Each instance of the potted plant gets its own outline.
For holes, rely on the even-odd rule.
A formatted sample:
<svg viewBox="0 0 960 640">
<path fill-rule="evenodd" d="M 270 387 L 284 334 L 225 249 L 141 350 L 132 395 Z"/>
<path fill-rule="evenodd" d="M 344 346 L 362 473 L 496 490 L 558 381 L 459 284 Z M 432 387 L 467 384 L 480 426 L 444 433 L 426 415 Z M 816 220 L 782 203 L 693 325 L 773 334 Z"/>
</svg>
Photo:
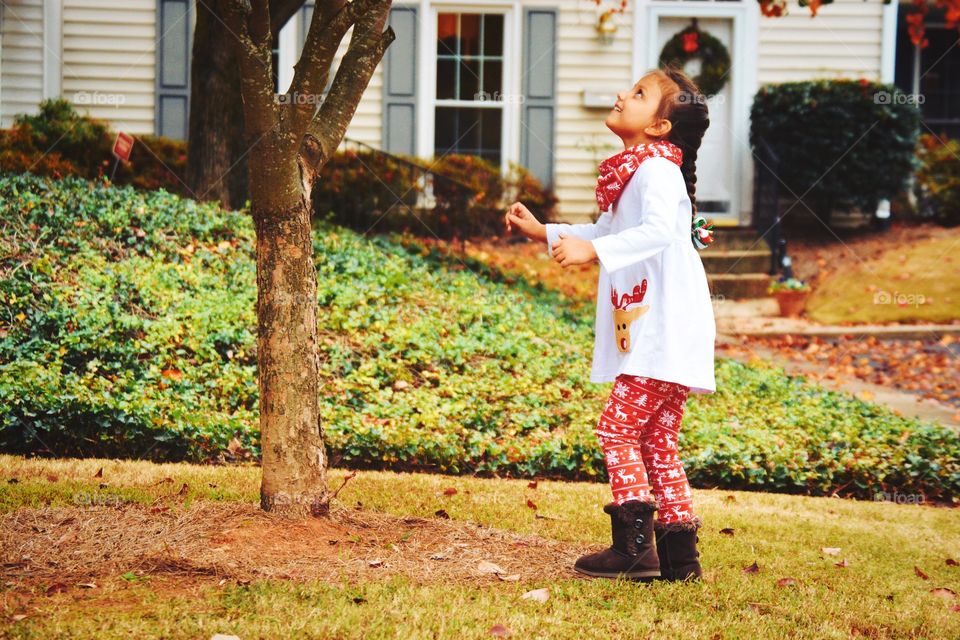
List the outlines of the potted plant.
<svg viewBox="0 0 960 640">
<path fill-rule="evenodd" d="M 802 280 L 793 277 L 787 278 L 782 277 L 777 280 L 771 282 L 768 288 L 768 293 L 776 297 L 782 317 L 797 317 L 801 315 L 805 306 L 806 300 L 811 290 L 810 286 Z"/>
</svg>

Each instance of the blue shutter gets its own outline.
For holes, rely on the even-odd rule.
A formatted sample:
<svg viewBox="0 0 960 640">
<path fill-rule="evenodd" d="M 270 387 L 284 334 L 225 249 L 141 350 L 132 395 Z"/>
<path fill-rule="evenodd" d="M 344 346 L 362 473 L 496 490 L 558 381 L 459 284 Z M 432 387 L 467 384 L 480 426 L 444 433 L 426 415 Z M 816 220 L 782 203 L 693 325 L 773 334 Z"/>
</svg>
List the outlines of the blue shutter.
<svg viewBox="0 0 960 640">
<path fill-rule="evenodd" d="M 525 8 L 524 13 L 524 23 L 522 73 L 522 89 L 524 97 L 521 113 L 520 163 L 539 179 L 546 188 L 554 188 L 554 168 L 557 56 L 556 46 L 557 30 L 557 8 Z"/>
<path fill-rule="evenodd" d="M 160 37 L 158 44 L 157 57 L 155 123 L 155 134 L 181 140 L 187 140 L 188 130 L 190 83 L 191 36 L 192 24 L 190 0 L 158 0 L 157 11 L 158 18 L 156 27 Z"/>
<path fill-rule="evenodd" d="M 383 131 L 382 146 L 384 150 L 402 154 L 415 155 L 416 147 L 417 29 L 417 8 L 412 6 L 391 7 L 388 23 L 396 34 L 396 38 L 386 51 L 384 63 L 383 104 Z"/>
</svg>

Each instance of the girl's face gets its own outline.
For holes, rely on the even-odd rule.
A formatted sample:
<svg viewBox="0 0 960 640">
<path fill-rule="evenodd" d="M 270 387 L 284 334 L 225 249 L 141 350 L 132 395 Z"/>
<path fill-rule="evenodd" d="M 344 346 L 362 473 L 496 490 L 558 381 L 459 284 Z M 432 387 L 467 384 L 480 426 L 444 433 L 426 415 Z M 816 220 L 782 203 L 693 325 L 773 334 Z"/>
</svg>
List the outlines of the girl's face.
<svg viewBox="0 0 960 640">
<path fill-rule="evenodd" d="M 621 138 L 626 148 L 642 143 L 651 142 L 665 137 L 669 132 L 672 125 L 668 119 L 654 120 L 663 94 L 657 74 L 649 73 L 628 90 L 619 92 L 617 101 L 605 120 L 605 124 L 610 130 Z"/>
</svg>

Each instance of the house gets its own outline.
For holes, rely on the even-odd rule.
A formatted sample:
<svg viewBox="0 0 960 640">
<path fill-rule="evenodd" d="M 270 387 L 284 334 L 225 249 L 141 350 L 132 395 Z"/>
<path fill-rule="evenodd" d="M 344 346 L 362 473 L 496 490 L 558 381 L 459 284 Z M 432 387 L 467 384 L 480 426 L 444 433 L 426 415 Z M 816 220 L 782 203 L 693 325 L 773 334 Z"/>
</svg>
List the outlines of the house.
<svg viewBox="0 0 960 640">
<path fill-rule="evenodd" d="M 388 18 L 397 36 L 364 95 L 346 136 L 389 151 L 415 154 L 425 159 L 445 152 L 476 153 L 506 168 L 509 161 L 524 165 L 557 191 L 561 220 L 587 222 L 597 214 L 593 193 L 598 162 L 623 147 L 603 123 L 618 91 L 632 85 L 646 70 L 656 66 L 663 45 L 693 20 L 728 50 L 732 64 L 722 89 L 710 98 L 711 123 L 698 156 L 698 208 L 719 225 L 750 225 L 754 159 L 748 141 L 750 103 L 761 84 L 824 77 L 864 78 L 899 83 L 904 90 L 924 97 L 925 127 L 949 135 L 960 135 L 960 112 L 949 88 L 958 82 L 956 34 L 934 24 L 927 33 L 935 47 L 920 51 L 907 39 L 902 6 L 877 0 L 840 0 L 820 7 L 816 18 L 792 1 L 787 17 L 763 17 L 755 0 L 632 0 L 598 30 L 599 14 L 620 2 L 584 0 L 396 0 Z M 185 137 L 189 98 L 189 67 L 195 8 L 189 0 L 3 0 L 0 18 L 0 126 L 9 126 L 15 113 L 35 111 L 41 98 L 61 95 L 127 133 Z M 312 12 L 310 1 L 282 29 L 276 43 L 277 91 L 287 91 Z M 686 69 L 696 76 L 697 59 Z"/>
</svg>

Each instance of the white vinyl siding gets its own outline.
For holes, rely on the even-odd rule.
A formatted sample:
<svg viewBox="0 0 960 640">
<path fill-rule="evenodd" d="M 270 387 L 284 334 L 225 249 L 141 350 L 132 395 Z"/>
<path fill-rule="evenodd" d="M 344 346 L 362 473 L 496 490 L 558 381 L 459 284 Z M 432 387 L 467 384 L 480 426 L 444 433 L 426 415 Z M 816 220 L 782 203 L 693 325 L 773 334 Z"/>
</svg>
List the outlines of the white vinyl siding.
<svg viewBox="0 0 960 640">
<path fill-rule="evenodd" d="M 861 0 L 835 0 L 833 4 L 821 6 L 812 20 L 809 9 L 790 4 L 789 15 L 778 18 L 759 17 L 758 80 L 759 84 L 826 78 L 864 78 L 880 81 L 884 3 L 880 2 L 865 2 Z"/>
<path fill-rule="evenodd" d="M 134 134 L 154 134 L 156 57 L 157 40 L 161 34 L 157 33 L 157 4 L 155 0 L 125 0 L 121 3 L 105 3 L 94 0 L 63 0 L 63 96 L 74 103 L 80 111 L 110 122 L 112 128 Z"/>
<path fill-rule="evenodd" d="M 2 50 L 0 54 L 0 77 L 2 84 L 0 91 L 0 127 L 9 128 L 16 113 L 37 113 L 39 103 L 42 99 L 44 79 L 43 70 L 44 51 L 43 34 L 43 0 L 4 0 L 2 10 Z"/>
</svg>

